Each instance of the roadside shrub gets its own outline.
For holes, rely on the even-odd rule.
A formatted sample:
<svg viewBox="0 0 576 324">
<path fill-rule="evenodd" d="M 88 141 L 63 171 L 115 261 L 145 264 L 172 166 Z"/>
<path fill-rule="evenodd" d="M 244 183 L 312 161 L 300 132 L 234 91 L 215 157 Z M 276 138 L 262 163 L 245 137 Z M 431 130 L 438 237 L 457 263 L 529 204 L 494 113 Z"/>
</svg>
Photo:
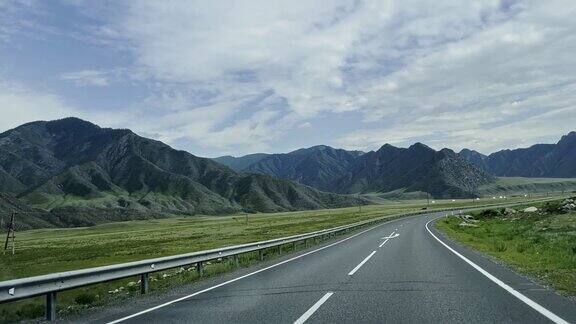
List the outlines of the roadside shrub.
<svg viewBox="0 0 576 324">
<path fill-rule="evenodd" d="M 543 207 L 542 210 L 548 213 L 556 214 L 559 213 L 565 213 L 565 211 L 564 210 L 560 208 L 561 204 L 560 202 L 546 202 Z"/>
<path fill-rule="evenodd" d="M 484 210 L 478 214 L 479 218 L 494 218 L 499 216 L 500 214 L 501 213 L 497 210 L 493 209 L 487 209 L 489 210 Z"/>
<path fill-rule="evenodd" d="M 516 245 L 516 252 L 520 253 L 524 253 L 529 247 L 529 245 L 528 244 L 524 242 L 521 242 Z"/>
<path fill-rule="evenodd" d="M 505 241 L 509 241 L 513 240 L 515 236 L 514 233 L 506 233 L 505 235 L 504 233 L 503 240 Z"/>
<path fill-rule="evenodd" d="M 507 246 L 505 242 L 500 241 L 496 241 L 495 243 L 494 241 L 494 247 L 495 251 L 500 252 L 505 252 L 507 250 Z"/>
<path fill-rule="evenodd" d="M 36 318 L 41 317 L 44 313 L 44 306 L 42 305 L 30 305 L 25 307 L 24 307 L 17 310 L 15 318 L 19 320 L 29 318 Z"/>
<path fill-rule="evenodd" d="M 530 238 L 531 244 L 536 245 L 534 244 L 539 244 L 543 242 L 543 238 L 539 235 L 532 235 Z"/>
<path fill-rule="evenodd" d="M 81 294 L 75 297 L 75 302 L 80 305 L 86 305 L 93 304 L 96 300 L 96 296 L 92 294 L 83 293 L 85 294 Z"/>
</svg>

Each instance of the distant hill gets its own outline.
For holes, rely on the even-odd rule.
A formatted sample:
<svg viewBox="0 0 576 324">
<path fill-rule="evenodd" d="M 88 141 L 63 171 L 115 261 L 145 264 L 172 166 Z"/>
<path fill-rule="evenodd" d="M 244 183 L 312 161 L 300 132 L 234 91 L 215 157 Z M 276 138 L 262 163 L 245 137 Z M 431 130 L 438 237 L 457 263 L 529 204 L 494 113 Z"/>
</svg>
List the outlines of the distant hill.
<svg viewBox="0 0 576 324">
<path fill-rule="evenodd" d="M 189 153 L 176 150 L 161 142 L 141 137 L 126 129 L 101 128 L 91 123 L 75 118 L 67 118 L 61 120 L 32 122 L 0 134 L 0 191 L 22 202 L 44 210 L 83 210 L 87 208 L 103 210 L 128 210 L 149 213 L 216 214 L 242 211 L 255 212 L 270 212 L 347 206 L 367 202 L 361 199 L 323 192 L 294 182 L 277 179 L 268 175 L 240 174 L 209 159 L 197 157 Z"/>
<path fill-rule="evenodd" d="M 271 154 L 246 167 L 241 171 L 271 175 L 299 182 L 322 190 L 340 193 L 386 192 L 401 189 L 428 192 L 436 197 L 465 197 L 474 196 L 477 187 L 494 181 L 493 177 L 480 170 L 451 150 L 445 149 L 438 152 L 418 142 L 409 148 L 399 148 L 386 144 L 380 150 L 367 153 L 337 149 L 327 146 L 316 146 L 283 154 Z"/>
<path fill-rule="evenodd" d="M 398 148 L 388 144 L 384 145 L 377 151 L 369 152 L 361 156 L 350 171 L 349 176 L 341 179 L 338 183 L 337 192 L 386 192 L 404 188 L 408 191 L 418 191 L 427 192 L 436 197 L 468 197 L 476 195 L 476 190 L 479 186 L 495 181 L 494 177 L 481 170 L 449 149 L 444 149 L 436 151 L 421 143 L 417 143 L 407 148 Z"/>
<path fill-rule="evenodd" d="M 571 132 L 561 138 L 557 144 L 539 144 L 526 148 L 499 151 L 486 156 L 470 150 L 463 150 L 458 154 L 462 157 L 467 159 L 478 167 L 496 176 L 513 177 L 565 178 L 576 178 L 576 132 Z"/>
<path fill-rule="evenodd" d="M 336 182 L 341 178 L 347 175 L 350 169 L 362 152 L 337 149 L 327 146 L 322 145 L 298 150 L 284 154 L 273 154 L 245 168 L 243 171 L 255 173 L 268 174 L 280 178 L 293 180 L 326 191 L 335 191 Z"/>
<path fill-rule="evenodd" d="M 240 157 L 227 156 L 223 156 L 212 159 L 219 163 L 227 166 L 231 168 L 236 171 L 241 171 L 253 164 L 254 164 L 267 157 L 270 154 L 260 153 L 254 153 L 256 154 L 251 154 Z"/>
<path fill-rule="evenodd" d="M 479 168 L 485 171 L 489 171 L 489 168 L 486 162 L 487 158 L 487 156 L 481 153 L 474 150 L 466 149 L 466 148 L 461 150 L 458 154 L 463 158 L 467 160 Z"/>
</svg>

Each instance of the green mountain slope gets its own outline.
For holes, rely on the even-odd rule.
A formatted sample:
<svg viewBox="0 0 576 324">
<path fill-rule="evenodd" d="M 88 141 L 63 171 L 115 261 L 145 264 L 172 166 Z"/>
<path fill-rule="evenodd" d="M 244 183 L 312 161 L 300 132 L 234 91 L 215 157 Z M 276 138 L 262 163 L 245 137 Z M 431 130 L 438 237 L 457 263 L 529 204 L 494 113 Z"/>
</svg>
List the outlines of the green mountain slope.
<svg viewBox="0 0 576 324">
<path fill-rule="evenodd" d="M 564 136 L 555 144 L 537 144 L 530 147 L 511 150 L 504 150 L 496 152 L 486 156 L 471 150 L 463 150 L 459 153 L 462 157 L 467 159 L 478 167 L 494 175 L 502 177 L 525 177 L 548 178 L 576 178 L 576 132 L 571 132 Z"/>
<path fill-rule="evenodd" d="M 294 210 L 352 205 L 366 202 L 357 198 L 322 192 L 293 182 L 275 179 L 269 176 L 252 174 L 240 174 L 209 159 L 197 157 L 189 153 L 173 149 L 164 143 L 141 137 L 128 130 L 106 129 L 76 118 L 68 118 L 63 120 L 29 123 L 0 134 L 0 180 L 0 192 L 10 193 L 23 201 L 42 208 L 56 211 L 69 208 L 126 209 L 143 212 L 201 214 L 229 213 L 243 211 L 265 212 Z"/>
<path fill-rule="evenodd" d="M 317 146 L 284 154 L 271 154 L 246 167 L 243 171 L 274 176 L 295 181 L 326 191 L 341 193 L 360 193 L 389 192 L 401 189 L 406 192 L 427 192 L 438 198 L 445 197 L 453 198 L 475 196 L 478 186 L 495 181 L 492 177 L 452 151 L 447 149 L 436 151 L 420 143 L 407 148 L 398 148 L 387 144 L 378 150 L 366 153 L 336 149 L 326 146 Z"/>
<path fill-rule="evenodd" d="M 227 156 L 223 156 L 212 159 L 219 163 L 227 166 L 236 171 L 241 171 L 245 169 L 251 165 L 256 163 L 270 155 L 265 153 L 254 153 L 256 154 L 251 154 L 239 157 Z"/>
</svg>

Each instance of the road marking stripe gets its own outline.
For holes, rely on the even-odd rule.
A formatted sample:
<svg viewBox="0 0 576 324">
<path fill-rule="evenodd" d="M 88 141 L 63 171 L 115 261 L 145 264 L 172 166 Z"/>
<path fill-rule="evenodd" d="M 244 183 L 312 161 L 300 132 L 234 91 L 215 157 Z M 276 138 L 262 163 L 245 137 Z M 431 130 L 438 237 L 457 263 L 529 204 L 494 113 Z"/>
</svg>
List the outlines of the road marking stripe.
<svg viewBox="0 0 576 324">
<path fill-rule="evenodd" d="M 307 319 L 315 313 L 320 307 L 323 304 L 335 293 L 332 292 L 328 292 L 309 309 L 299 318 L 293 323 L 296 324 L 301 324 L 305 323 Z"/>
<path fill-rule="evenodd" d="M 517 291 L 479 266 L 449 246 L 432 233 L 428 225 L 434 221 L 439 218 L 436 218 L 426 223 L 426 228 L 429 233 L 439 242 L 452 252 L 470 265 L 482 274 L 508 292 L 535 310 L 555 323 L 564 324 L 568 324 L 568 322 L 553 313 L 534 301 Z"/>
<path fill-rule="evenodd" d="M 353 274 L 361 268 L 359 267 L 361 267 L 378 251 L 374 251 L 370 254 L 351 271 L 347 274 L 350 276 L 355 275 Z"/>
<path fill-rule="evenodd" d="M 411 218 L 418 217 L 422 217 L 427 215 L 412 215 L 414 216 L 403 217 L 379 224 L 341 240 L 297 256 L 272 265 L 241 276 L 219 284 L 179 298 L 145 310 L 124 317 L 107 323 L 108 324 L 116 324 L 153 311 L 170 305 L 196 296 L 201 294 L 237 281 L 276 267 L 303 257 L 320 251 L 339 244 L 377 228 L 394 222 L 401 221 Z"/>
<path fill-rule="evenodd" d="M 386 244 L 384 243 L 387 243 L 389 239 L 386 239 L 384 242 L 379 245 L 379 249 L 380 248 Z"/>
</svg>

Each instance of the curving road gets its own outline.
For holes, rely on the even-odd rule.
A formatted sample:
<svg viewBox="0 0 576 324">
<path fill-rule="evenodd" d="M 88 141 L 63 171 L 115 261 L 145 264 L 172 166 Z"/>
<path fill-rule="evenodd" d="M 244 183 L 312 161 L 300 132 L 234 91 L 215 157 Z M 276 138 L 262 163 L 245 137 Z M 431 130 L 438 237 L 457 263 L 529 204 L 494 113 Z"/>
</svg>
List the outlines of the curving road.
<svg viewBox="0 0 576 324">
<path fill-rule="evenodd" d="M 155 323 L 308 323 L 361 322 L 384 323 L 442 323 L 455 322 L 478 323 L 494 322 L 503 323 L 556 323 L 576 322 L 576 303 L 547 289 L 470 250 L 451 243 L 426 224 L 440 215 L 430 214 L 391 221 L 368 230 L 301 253 L 263 268 L 248 270 L 234 277 L 218 279 L 206 287 L 144 305 L 132 307 L 91 320 L 98 322 Z"/>
</svg>

